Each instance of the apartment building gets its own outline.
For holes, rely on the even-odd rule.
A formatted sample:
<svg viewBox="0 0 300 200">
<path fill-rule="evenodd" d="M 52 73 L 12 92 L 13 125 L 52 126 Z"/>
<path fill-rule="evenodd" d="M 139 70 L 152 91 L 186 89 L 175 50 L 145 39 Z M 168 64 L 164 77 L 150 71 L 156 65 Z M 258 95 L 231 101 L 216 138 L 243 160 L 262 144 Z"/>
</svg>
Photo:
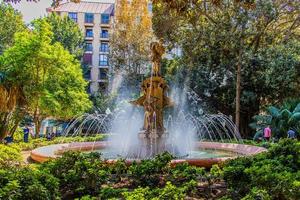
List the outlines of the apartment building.
<svg viewBox="0 0 300 200">
<path fill-rule="evenodd" d="M 89 81 L 89 87 L 88 89 L 91 94 L 98 92 L 105 92 L 108 87 L 108 82 L 109 62 L 108 58 L 109 50 L 109 40 L 110 42 L 109 34 L 113 19 L 114 13 L 114 3 L 110 3 L 90 2 L 82 1 L 79 3 L 74 3 L 70 2 L 64 3 L 55 8 L 52 7 L 47 9 L 48 13 L 54 12 L 61 16 L 67 16 L 76 22 L 84 33 L 85 37 L 86 44 L 85 51 L 82 61 L 85 66 L 88 66 L 84 70 L 85 74 L 85 78 Z"/>
</svg>

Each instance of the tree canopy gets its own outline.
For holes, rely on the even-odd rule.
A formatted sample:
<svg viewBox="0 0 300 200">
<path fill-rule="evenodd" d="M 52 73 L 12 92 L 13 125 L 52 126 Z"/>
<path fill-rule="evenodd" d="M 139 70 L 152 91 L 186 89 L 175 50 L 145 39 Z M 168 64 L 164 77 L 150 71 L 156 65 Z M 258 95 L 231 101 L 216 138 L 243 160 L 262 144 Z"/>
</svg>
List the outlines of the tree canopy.
<svg viewBox="0 0 300 200">
<path fill-rule="evenodd" d="M 53 32 L 52 43 L 60 42 L 64 48 L 79 59 L 81 58 L 83 54 L 84 38 L 83 34 L 78 25 L 78 24 L 66 16 L 62 17 L 54 13 L 52 13 L 46 18 L 47 22 L 51 25 L 52 31 Z"/>
<path fill-rule="evenodd" d="M 299 88 L 299 45 L 297 41 L 300 35 L 299 26 L 299 6 L 300 2 L 296 1 L 266 0 L 248 1 L 238 1 L 234 0 L 226 1 L 219 0 L 215 1 L 175 1 L 155 0 L 153 10 L 153 25 L 155 34 L 164 39 L 170 50 L 175 46 L 179 46 L 183 52 L 175 68 L 174 74 L 179 74 L 177 82 L 184 82 L 201 97 L 203 101 L 207 102 L 212 110 L 232 115 L 235 113 L 234 108 L 236 104 L 236 86 L 240 84 L 241 122 L 244 129 L 240 130 L 247 134 L 249 130 L 248 125 L 253 115 L 258 113 L 260 108 L 271 103 L 279 103 L 288 95 L 294 96 Z M 240 83 L 238 82 L 238 66 L 240 66 Z M 282 70 L 288 73 L 281 73 L 276 70 Z"/>
<path fill-rule="evenodd" d="M 5 51 L 0 58 L 1 67 L 0 70 L 3 71 L 6 77 L 4 84 L 9 87 L 14 86 L 19 89 L 25 102 L 23 105 L 29 113 L 33 116 L 37 128 L 39 128 L 41 120 L 47 117 L 54 117 L 60 119 L 69 119 L 85 111 L 90 108 L 91 104 L 89 100 L 88 95 L 85 90 L 87 84 L 82 75 L 81 67 L 79 61 L 66 50 L 63 47 L 60 43 L 56 43 L 52 44 L 53 33 L 50 26 L 45 19 L 34 21 L 32 30 L 27 30 L 17 33 L 15 37 L 15 42 L 13 46 Z"/>
<path fill-rule="evenodd" d="M 124 79 L 132 83 L 135 83 L 135 81 L 140 75 L 145 73 L 145 69 L 149 61 L 150 48 L 149 47 L 150 43 L 153 38 L 151 16 L 148 10 L 148 0 L 135 0 L 131 1 L 123 0 L 118 0 L 116 4 L 117 5 L 115 17 L 115 22 L 112 34 L 111 44 L 111 59 L 110 61 L 112 66 L 114 67 L 114 71 L 118 73 L 122 73 L 127 77 Z"/>
<path fill-rule="evenodd" d="M 4 50 L 13 44 L 13 40 L 14 38 L 13 36 L 16 32 L 21 31 L 25 29 L 25 24 L 23 23 L 22 16 L 18 11 L 14 10 L 12 6 L 8 4 L 2 2 L 1 4 L 0 2 L 0 28 L 1 26 L 0 33 L 0 55 L 2 54 Z"/>
</svg>

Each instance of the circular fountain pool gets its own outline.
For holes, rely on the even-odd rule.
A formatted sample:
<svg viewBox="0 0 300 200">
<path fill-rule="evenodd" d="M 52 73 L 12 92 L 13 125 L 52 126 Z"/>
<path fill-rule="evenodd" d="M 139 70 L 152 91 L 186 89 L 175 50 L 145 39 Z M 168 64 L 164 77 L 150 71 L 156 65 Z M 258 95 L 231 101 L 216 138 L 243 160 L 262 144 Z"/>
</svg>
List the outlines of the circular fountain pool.
<svg viewBox="0 0 300 200">
<path fill-rule="evenodd" d="M 240 156 L 248 156 L 260 153 L 266 151 L 266 149 L 261 147 L 254 146 L 241 144 L 224 143 L 212 142 L 199 142 L 196 144 L 197 150 L 191 152 L 187 155 L 183 157 L 173 160 L 171 164 L 174 164 L 186 162 L 192 165 L 203 167 L 210 167 L 214 164 L 220 163 L 228 159 L 231 159 Z M 113 162 L 121 157 L 108 150 L 109 144 L 106 142 L 82 142 L 80 143 L 58 144 L 41 147 L 34 149 L 31 153 L 31 157 L 34 161 L 39 162 L 44 162 L 61 156 L 64 152 L 69 151 L 79 151 L 86 152 L 97 151 L 102 153 L 104 158 L 107 159 L 107 162 Z M 127 159 L 127 162 L 130 163 L 134 161 L 140 161 L 137 159 Z"/>
</svg>

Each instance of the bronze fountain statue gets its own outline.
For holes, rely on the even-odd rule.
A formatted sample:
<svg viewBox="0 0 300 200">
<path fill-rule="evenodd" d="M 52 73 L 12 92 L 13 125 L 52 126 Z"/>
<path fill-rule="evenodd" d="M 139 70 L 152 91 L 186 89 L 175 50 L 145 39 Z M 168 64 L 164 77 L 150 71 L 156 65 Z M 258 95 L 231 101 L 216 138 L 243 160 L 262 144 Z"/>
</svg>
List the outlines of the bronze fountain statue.
<svg viewBox="0 0 300 200">
<path fill-rule="evenodd" d="M 168 107 L 173 105 L 172 101 L 166 96 L 166 91 L 168 90 L 168 86 L 165 81 L 161 76 L 161 61 L 162 57 L 165 52 L 165 49 L 161 41 L 157 42 L 152 42 L 150 46 L 152 52 L 151 57 L 152 64 L 151 77 L 150 77 L 143 81 L 141 88 L 142 90 L 142 96 L 136 100 L 130 102 L 133 104 L 139 106 L 143 106 L 145 111 L 144 121 L 144 125 L 140 134 L 140 138 L 151 139 L 156 139 L 160 138 L 165 134 L 165 130 L 163 122 L 163 112 L 164 108 Z"/>
</svg>

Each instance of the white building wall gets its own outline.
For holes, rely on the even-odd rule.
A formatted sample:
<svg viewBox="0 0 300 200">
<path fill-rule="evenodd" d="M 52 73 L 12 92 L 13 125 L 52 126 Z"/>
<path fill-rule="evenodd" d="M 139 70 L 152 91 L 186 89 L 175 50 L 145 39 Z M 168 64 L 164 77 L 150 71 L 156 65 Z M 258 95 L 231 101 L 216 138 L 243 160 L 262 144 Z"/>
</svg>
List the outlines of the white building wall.
<svg viewBox="0 0 300 200">
<path fill-rule="evenodd" d="M 109 39 L 104 39 L 100 37 L 101 31 L 102 29 L 109 30 L 111 26 L 112 25 L 106 25 L 102 27 L 101 24 L 101 13 L 94 13 L 94 23 L 92 24 L 86 24 L 85 21 L 85 13 L 81 12 L 77 12 L 77 23 L 80 28 L 81 29 L 84 36 L 85 37 L 86 29 L 93 29 L 93 38 L 85 38 L 88 43 L 92 43 L 93 47 L 92 58 L 92 65 L 90 66 L 91 70 L 90 79 L 90 89 L 91 93 L 95 93 L 99 91 L 99 83 L 102 82 L 107 82 L 107 80 L 100 80 L 99 78 L 100 72 L 100 68 L 104 69 L 108 69 L 110 67 L 108 66 L 99 66 L 99 60 L 100 54 L 108 54 L 106 53 L 100 52 L 100 47 L 101 41 L 109 43 Z M 60 16 L 65 17 L 63 16 L 68 16 L 68 12 L 60 12 Z M 113 20 L 111 16 L 111 23 L 112 21 Z"/>
</svg>

